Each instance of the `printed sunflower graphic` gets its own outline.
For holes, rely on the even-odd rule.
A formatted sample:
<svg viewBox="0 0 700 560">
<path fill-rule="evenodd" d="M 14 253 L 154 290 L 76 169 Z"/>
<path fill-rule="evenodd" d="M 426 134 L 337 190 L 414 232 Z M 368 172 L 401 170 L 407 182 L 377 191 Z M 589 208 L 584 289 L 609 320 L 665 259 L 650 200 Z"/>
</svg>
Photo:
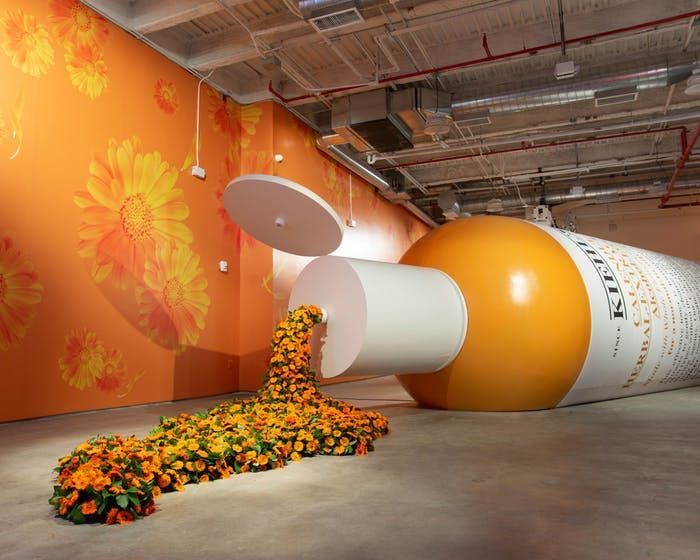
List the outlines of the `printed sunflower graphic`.
<svg viewBox="0 0 700 560">
<path fill-rule="evenodd" d="M 107 349 L 102 357 L 103 366 L 96 380 L 97 387 L 101 390 L 109 392 L 115 392 L 125 385 L 127 374 L 122 352 L 116 349 Z"/>
<path fill-rule="evenodd" d="M 154 98 L 159 108 L 166 114 L 171 115 L 175 113 L 179 106 L 179 98 L 174 84 L 171 82 L 161 78 L 157 80 L 155 85 Z"/>
<path fill-rule="evenodd" d="M 21 342 L 33 322 L 37 312 L 37 307 L 42 298 L 43 287 L 38 281 L 38 277 L 32 263 L 18 251 L 14 249 L 10 236 L 0 237 L 0 350 L 5 351 Z"/>
<path fill-rule="evenodd" d="M 76 45 L 92 44 L 97 45 L 104 44 L 109 32 L 107 23 L 105 19 L 76 0 L 51 0 L 49 6 L 51 13 L 49 18 L 53 26 L 53 31 L 60 41 Z"/>
<path fill-rule="evenodd" d="M 66 336 L 64 351 L 58 362 L 64 380 L 71 386 L 81 390 L 94 386 L 97 379 L 101 376 L 105 359 L 105 347 L 95 332 L 83 329 L 74 329 Z"/>
<path fill-rule="evenodd" d="M 76 192 L 73 200 L 83 211 L 83 220 L 78 230 L 79 240 L 78 251 L 81 257 L 92 260 L 92 275 L 98 283 L 110 275 L 117 286 L 125 288 L 128 277 L 142 279 L 146 258 L 155 254 L 156 247 L 173 243 L 190 243 L 194 236 L 184 222 L 190 212 L 185 202 L 182 189 L 174 187 L 178 176 L 178 170 L 163 159 L 159 152 L 143 153 L 140 138 L 134 137 L 119 144 L 114 139 L 110 140 L 106 160 L 96 156 L 89 165 L 90 173 L 86 191 Z"/>
<path fill-rule="evenodd" d="M 154 259 L 146 262 L 143 286 L 137 286 L 136 295 L 139 311 L 140 323 L 154 340 L 170 348 L 177 348 L 187 345 L 194 345 L 205 327 L 205 320 L 211 300 L 206 292 L 208 283 L 200 265 L 200 257 L 191 251 L 186 245 L 178 244 L 173 247 L 161 246 L 156 250 Z"/>
<path fill-rule="evenodd" d="M 217 210 L 217 214 L 223 222 L 224 226 L 224 234 L 228 237 L 233 240 L 235 246 L 240 254 L 244 247 L 254 247 L 256 242 L 255 239 L 244 231 L 232 220 L 223 205 L 223 193 L 229 182 L 234 178 L 243 173 L 270 173 L 272 169 L 272 155 L 266 152 L 259 152 L 269 157 L 269 171 L 266 166 L 264 157 L 258 158 L 262 161 L 262 165 L 257 167 L 253 166 L 258 161 L 248 161 L 246 171 L 243 171 L 238 144 L 232 142 L 225 157 L 222 171 L 218 186 L 215 192 L 215 196 L 218 205 Z M 250 159 L 247 155 L 245 159 Z M 254 159 L 258 160 L 257 155 Z"/>
<path fill-rule="evenodd" d="M 213 121 L 214 129 L 235 142 L 240 140 L 240 145 L 245 148 L 250 144 L 250 137 L 256 134 L 256 126 L 259 122 L 262 114 L 262 109 L 256 105 L 240 106 L 228 97 L 222 97 L 215 91 L 208 89 L 209 101 L 209 116 Z"/>
<path fill-rule="evenodd" d="M 107 67 L 101 51 L 94 43 L 84 43 L 76 45 L 67 43 L 65 56 L 66 66 L 72 85 L 91 99 L 99 97 L 108 84 Z"/>
<path fill-rule="evenodd" d="M 6 12 L 4 16 L 0 18 L 0 30 L 2 37 L 2 48 L 6 55 L 10 57 L 13 66 L 29 76 L 36 77 L 46 74 L 54 62 L 54 50 L 49 41 L 49 34 L 45 27 L 37 22 L 35 16 L 25 13 L 20 9 Z"/>
</svg>

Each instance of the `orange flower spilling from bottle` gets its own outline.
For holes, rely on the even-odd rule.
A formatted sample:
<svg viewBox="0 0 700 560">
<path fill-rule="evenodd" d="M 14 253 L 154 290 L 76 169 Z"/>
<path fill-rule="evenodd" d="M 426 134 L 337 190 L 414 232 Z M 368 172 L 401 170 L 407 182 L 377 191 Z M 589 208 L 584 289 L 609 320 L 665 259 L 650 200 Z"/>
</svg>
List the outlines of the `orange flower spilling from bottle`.
<svg viewBox="0 0 700 560">
<path fill-rule="evenodd" d="M 59 461 L 53 497 L 49 500 L 60 516 L 77 523 L 96 522 L 125 524 L 155 511 L 154 501 L 162 492 L 183 490 L 186 484 L 206 482 L 236 474 L 282 468 L 289 462 L 313 455 L 364 455 L 373 449 L 373 441 L 388 432 L 388 421 L 381 413 L 358 409 L 353 405 L 324 396 L 320 391 L 310 366 L 311 351 L 310 340 L 313 326 L 321 321 L 323 311 L 313 306 L 302 306 L 288 314 L 287 319 L 278 324 L 273 336 L 270 362 L 264 385 L 255 397 L 244 401 L 224 403 L 205 412 L 161 418 L 159 425 L 144 439 L 101 436 L 87 441 Z"/>
</svg>

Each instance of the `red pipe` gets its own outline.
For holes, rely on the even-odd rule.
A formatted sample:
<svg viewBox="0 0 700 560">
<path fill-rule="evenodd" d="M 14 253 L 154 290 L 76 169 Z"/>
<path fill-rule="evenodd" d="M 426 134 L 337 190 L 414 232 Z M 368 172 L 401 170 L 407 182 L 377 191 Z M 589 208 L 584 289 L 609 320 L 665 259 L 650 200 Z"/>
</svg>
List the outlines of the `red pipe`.
<svg viewBox="0 0 700 560">
<path fill-rule="evenodd" d="M 426 164 L 468 159 L 484 156 L 488 157 L 508 153 L 534 150 L 544 148 L 563 146 L 567 145 L 587 143 L 605 140 L 662 133 L 668 131 L 683 131 L 686 127 L 678 126 L 660 130 L 651 130 L 627 132 L 590 138 L 553 142 L 532 146 L 522 146 L 478 154 L 469 154 L 440 158 L 389 166 L 380 168 L 380 170 L 410 167 Z"/>
<path fill-rule="evenodd" d="M 670 208 L 676 208 L 692 206 L 700 206 L 700 202 L 687 202 L 689 203 L 668 204 L 658 207 L 663 209 Z"/>
<path fill-rule="evenodd" d="M 429 69 L 387 77 L 377 81 L 375 85 L 381 85 L 400 80 L 423 77 L 429 75 L 465 68 L 489 62 L 530 54 L 534 54 L 542 50 L 547 50 L 561 47 L 561 41 L 522 49 L 497 55 L 491 55 L 486 41 L 481 42 L 487 52 L 487 56 L 457 63 Z M 564 44 L 588 43 L 599 38 L 656 27 L 668 23 L 700 16 L 700 10 L 693 11 L 646 22 L 579 37 L 565 39 Z M 287 104 L 297 101 L 308 99 L 322 95 L 343 92 L 358 89 L 366 86 L 347 86 L 322 90 L 314 94 L 307 94 L 286 98 L 273 88 L 271 80 L 268 85 L 268 90 L 279 99 Z"/>
<path fill-rule="evenodd" d="M 700 135 L 700 124 L 698 124 L 692 137 L 683 151 L 666 191 L 661 198 L 661 202 L 659 208 L 667 207 L 667 203 L 677 179 L 689 158 L 696 143 Z"/>
</svg>

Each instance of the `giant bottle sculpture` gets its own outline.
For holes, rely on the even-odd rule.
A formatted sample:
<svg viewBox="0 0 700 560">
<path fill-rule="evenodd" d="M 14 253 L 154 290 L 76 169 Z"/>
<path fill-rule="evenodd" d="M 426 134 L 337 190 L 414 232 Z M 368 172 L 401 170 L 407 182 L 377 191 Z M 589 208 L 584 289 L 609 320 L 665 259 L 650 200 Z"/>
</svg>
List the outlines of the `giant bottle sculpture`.
<svg viewBox="0 0 700 560">
<path fill-rule="evenodd" d="M 501 411 L 534 410 L 616 398 L 700 384 L 700 264 L 513 218 L 485 216 L 458 220 L 439 227 L 410 247 L 398 265 L 332 256 L 319 257 L 302 270 L 291 292 L 290 309 L 305 303 L 323 307 L 328 317 L 319 361 L 322 376 L 398 374 L 400 382 L 417 401 L 426 406 L 463 410 Z"/>
</svg>

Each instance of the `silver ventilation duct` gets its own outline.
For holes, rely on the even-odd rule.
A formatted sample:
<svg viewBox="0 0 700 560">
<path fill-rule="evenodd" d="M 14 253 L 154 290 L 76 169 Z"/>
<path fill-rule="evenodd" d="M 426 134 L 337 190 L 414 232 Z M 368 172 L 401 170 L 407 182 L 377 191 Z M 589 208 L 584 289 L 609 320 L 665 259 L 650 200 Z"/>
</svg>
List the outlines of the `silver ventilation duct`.
<svg viewBox="0 0 700 560">
<path fill-rule="evenodd" d="M 554 86 L 453 102 L 452 107 L 458 122 L 460 113 L 467 113 L 478 109 L 487 108 L 493 113 L 518 111 L 541 107 L 561 105 L 579 101 L 605 98 L 605 93 L 609 93 L 611 98 L 617 97 L 616 93 L 634 88 L 638 91 L 669 86 L 687 79 L 691 74 L 694 67 L 694 62 L 673 65 L 659 66 L 642 70 L 574 82 L 558 83 Z"/>
<path fill-rule="evenodd" d="M 544 200 L 541 193 L 524 194 L 520 197 L 516 195 L 499 196 L 504 210 L 521 209 L 526 205 L 533 206 L 542 204 L 549 205 L 556 205 L 568 202 L 588 200 L 597 203 L 615 202 L 621 197 L 633 195 L 640 195 L 655 192 L 662 193 L 664 189 L 661 183 L 633 183 L 614 186 L 588 187 L 582 190 L 550 192 L 544 194 Z M 485 199 L 458 204 L 461 213 L 467 212 L 473 214 L 486 213 L 489 201 L 493 198 Z M 676 183 L 675 189 L 700 188 L 700 180 L 687 180 Z"/>
</svg>

